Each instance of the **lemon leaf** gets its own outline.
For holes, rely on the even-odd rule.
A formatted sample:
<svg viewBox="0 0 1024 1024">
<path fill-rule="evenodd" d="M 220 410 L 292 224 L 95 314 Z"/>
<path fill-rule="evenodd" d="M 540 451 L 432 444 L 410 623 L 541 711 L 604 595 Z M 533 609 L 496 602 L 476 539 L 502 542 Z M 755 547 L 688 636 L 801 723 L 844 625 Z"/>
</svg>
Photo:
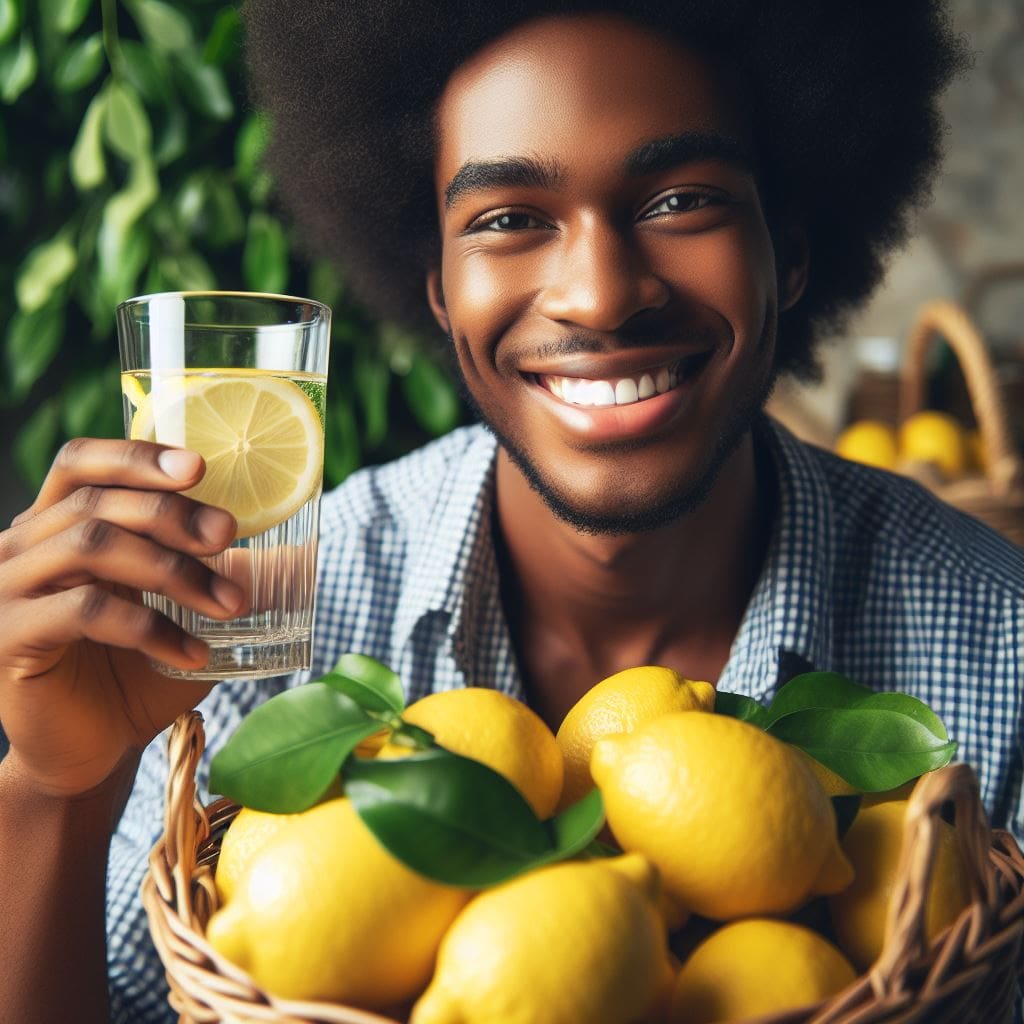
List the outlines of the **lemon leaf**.
<svg viewBox="0 0 1024 1024">
<path fill-rule="evenodd" d="M 399 676 L 384 664 L 371 657 L 355 653 L 345 653 L 330 672 L 320 680 L 349 697 L 366 710 L 373 712 L 391 712 L 399 714 L 405 709 L 405 693 Z"/>
<path fill-rule="evenodd" d="M 340 765 L 359 742 L 380 730 L 380 724 L 349 697 L 320 682 L 312 682 L 272 697 L 249 713 L 211 762 L 210 789 L 252 809 L 277 813 L 295 813 L 311 807 L 337 775 Z"/>
<path fill-rule="evenodd" d="M 576 855 L 587 849 L 600 831 L 605 821 L 604 803 L 600 792 L 595 786 L 587 794 L 556 816 L 550 819 L 545 823 L 551 833 L 553 849 L 549 859 L 552 861 L 566 859 Z"/>
<path fill-rule="evenodd" d="M 949 763 L 958 748 L 955 742 L 942 740 L 926 726 L 908 715 L 882 707 L 855 707 L 851 708 L 805 708 L 780 717 L 767 728 L 770 734 L 798 747 L 862 792 L 876 792 L 894 788 L 920 775 Z"/>
<path fill-rule="evenodd" d="M 767 719 L 767 710 L 754 699 L 746 695 L 724 691 L 716 691 L 714 712 L 720 714 L 753 724 L 763 728 Z"/>
<path fill-rule="evenodd" d="M 836 672 L 808 672 L 796 676 L 781 687 L 769 706 L 763 726 L 768 729 L 774 721 L 792 712 L 808 708 L 845 708 L 854 707 L 873 692 L 867 687 L 855 682 Z"/>
<path fill-rule="evenodd" d="M 477 889 L 502 882 L 549 858 L 553 850 L 552 837 L 517 789 L 502 776 L 481 763 L 438 747 L 395 760 L 365 760 L 349 757 L 342 769 L 345 792 L 370 830 L 393 855 L 418 873 L 444 884 Z"/>
</svg>

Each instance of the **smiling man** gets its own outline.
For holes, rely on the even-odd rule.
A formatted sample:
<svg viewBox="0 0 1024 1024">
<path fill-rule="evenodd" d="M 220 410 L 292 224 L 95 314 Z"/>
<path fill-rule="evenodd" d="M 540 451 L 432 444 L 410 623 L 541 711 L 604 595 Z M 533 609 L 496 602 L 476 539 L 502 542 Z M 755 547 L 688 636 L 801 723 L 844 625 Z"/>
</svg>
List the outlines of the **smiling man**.
<svg viewBox="0 0 1024 1024">
<path fill-rule="evenodd" d="M 314 676 L 354 649 L 397 668 L 413 699 L 435 689 L 490 685 L 528 701 L 553 728 L 595 682 L 625 667 L 656 662 L 762 700 L 807 665 L 843 672 L 873 687 L 913 692 L 933 705 L 978 773 L 990 816 L 1020 834 L 1024 569 L 1021 552 L 912 484 L 802 445 L 762 412 L 778 374 L 814 375 L 814 346 L 870 294 L 938 165 L 937 93 L 965 58 L 935 2 L 724 2 L 370 4 L 322 0 L 249 0 L 246 10 L 255 95 L 274 125 L 270 162 L 300 238 L 338 261 L 353 288 L 380 316 L 447 339 L 447 349 L 480 420 L 391 465 L 360 471 L 323 502 Z M 209 687 L 160 678 L 143 654 L 194 667 L 200 662 L 179 629 L 115 595 L 112 585 L 138 579 L 141 543 L 154 592 L 168 589 L 167 565 L 203 611 L 218 581 L 198 559 L 225 547 L 233 524 L 180 495 L 203 473 L 199 459 L 139 442 L 78 441 L 62 452 L 36 502 L 0 539 L 0 713 L 12 752 L 0 767 L 1 1004 L 15 1021 L 105 1020 L 102 902 L 107 881 L 109 1016 L 130 1023 L 173 1020 L 136 891 L 161 820 L 166 761 L 158 731 L 202 699 L 210 750 L 218 749 L 246 712 L 299 678 Z M 47 984 L 57 964 L 64 984 Z"/>
</svg>

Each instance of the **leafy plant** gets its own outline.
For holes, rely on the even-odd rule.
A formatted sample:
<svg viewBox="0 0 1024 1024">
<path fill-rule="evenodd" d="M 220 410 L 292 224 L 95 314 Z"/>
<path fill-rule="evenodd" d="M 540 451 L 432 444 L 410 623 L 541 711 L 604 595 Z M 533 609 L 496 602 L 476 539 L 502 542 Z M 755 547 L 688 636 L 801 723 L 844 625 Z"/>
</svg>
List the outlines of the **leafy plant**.
<svg viewBox="0 0 1024 1024">
<path fill-rule="evenodd" d="M 0 0 L 0 222 L 9 242 L 0 250 L 0 324 L 5 372 L 0 375 L 0 400 L 22 424 L 14 445 L 14 459 L 27 484 L 37 487 L 62 439 L 78 435 L 122 436 L 114 307 L 128 296 L 162 290 L 221 288 L 305 294 L 333 306 L 334 324 L 328 393 L 326 479 L 334 485 L 359 465 L 391 458 L 454 426 L 464 414 L 451 380 L 421 340 L 371 318 L 353 300 L 336 270 L 324 262 L 304 263 L 296 255 L 296 240 L 274 212 L 272 180 L 260 164 L 269 126 L 245 102 L 239 15 L 234 4 L 218 0 Z"/>
</svg>

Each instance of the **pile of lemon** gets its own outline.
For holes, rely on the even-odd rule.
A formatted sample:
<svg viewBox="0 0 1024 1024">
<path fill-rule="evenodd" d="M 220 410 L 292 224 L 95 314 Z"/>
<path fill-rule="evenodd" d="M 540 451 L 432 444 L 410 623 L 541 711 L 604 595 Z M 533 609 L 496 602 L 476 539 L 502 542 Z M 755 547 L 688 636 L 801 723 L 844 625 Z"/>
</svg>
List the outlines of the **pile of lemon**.
<svg viewBox="0 0 1024 1024">
<path fill-rule="evenodd" d="M 714 713 L 715 688 L 651 665 L 616 674 L 591 689 L 570 712 L 555 736 L 530 708 L 496 691 L 476 688 L 433 694 L 406 709 L 405 720 L 430 731 L 440 745 L 486 764 L 512 781 L 542 819 L 597 785 L 605 802 L 609 849 L 532 870 L 477 893 L 427 880 L 398 861 L 377 842 L 345 796 L 334 795 L 301 814 L 276 816 L 243 808 L 224 837 L 215 879 L 222 904 L 206 930 L 212 947 L 280 998 L 334 1001 L 426 1024 L 696 1024 L 739 1020 L 817 1002 L 848 986 L 880 953 L 888 895 L 900 853 L 905 791 L 866 798 L 841 842 L 830 792 L 844 787 L 803 753 L 744 721 Z M 952 828 L 946 826 L 933 882 L 927 929 L 934 937 L 968 902 Z M 404 750 L 385 744 L 376 757 L 404 757 Z"/>
<path fill-rule="evenodd" d="M 882 421 L 871 419 L 858 420 L 845 428 L 835 442 L 835 453 L 853 461 L 942 483 L 958 480 L 966 476 L 985 472 L 986 455 L 982 437 L 977 429 L 967 429 L 953 416 L 937 410 L 922 410 L 908 417 L 897 429 Z"/>
</svg>

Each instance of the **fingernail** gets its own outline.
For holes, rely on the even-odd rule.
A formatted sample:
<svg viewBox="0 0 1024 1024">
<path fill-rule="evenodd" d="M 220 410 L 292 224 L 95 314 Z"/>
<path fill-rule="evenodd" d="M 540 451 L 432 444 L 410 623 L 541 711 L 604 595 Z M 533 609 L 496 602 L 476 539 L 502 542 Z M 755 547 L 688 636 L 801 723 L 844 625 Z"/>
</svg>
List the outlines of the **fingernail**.
<svg viewBox="0 0 1024 1024">
<path fill-rule="evenodd" d="M 240 587 L 232 581 L 220 576 L 214 576 L 210 585 L 210 590 L 213 597 L 226 611 L 231 612 L 239 608 L 244 595 Z"/>
<path fill-rule="evenodd" d="M 227 511 L 208 506 L 200 509 L 196 514 L 194 522 L 195 529 L 201 539 L 208 545 L 220 545 L 226 543 L 232 539 L 234 532 L 234 519 Z"/>
<path fill-rule="evenodd" d="M 160 453 L 157 460 L 160 467 L 165 474 L 176 480 L 185 480 L 193 478 L 201 467 L 201 457 L 196 453 L 191 451 L 179 449 L 168 449 Z"/>
</svg>

